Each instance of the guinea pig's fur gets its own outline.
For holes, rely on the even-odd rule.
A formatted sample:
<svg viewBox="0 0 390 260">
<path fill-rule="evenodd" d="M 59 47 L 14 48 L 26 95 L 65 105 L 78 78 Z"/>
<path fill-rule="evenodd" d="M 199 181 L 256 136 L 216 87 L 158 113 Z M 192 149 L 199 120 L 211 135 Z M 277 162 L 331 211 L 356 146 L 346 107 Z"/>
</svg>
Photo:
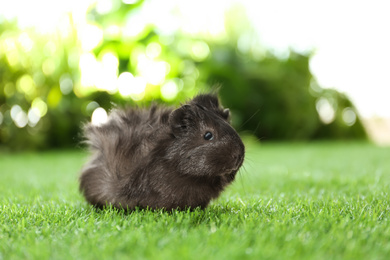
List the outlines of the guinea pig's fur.
<svg viewBox="0 0 390 260">
<path fill-rule="evenodd" d="M 232 182 L 244 159 L 245 148 L 239 136 L 229 123 L 230 114 L 228 109 L 221 108 L 217 96 L 212 94 L 201 94 L 175 110 L 155 105 L 148 109 L 138 109 L 130 108 L 122 110 L 113 110 L 110 114 L 106 123 L 99 126 L 87 124 L 84 129 L 85 136 L 93 155 L 82 171 L 80 179 L 80 189 L 89 203 L 98 207 L 102 207 L 110 204 L 117 208 L 132 209 L 136 207 L 156 209 L 161 208 L 166 210 L 205 207 L 209 204 L 210 200 L 216 198 L 226 186 Z"/>
</svg>

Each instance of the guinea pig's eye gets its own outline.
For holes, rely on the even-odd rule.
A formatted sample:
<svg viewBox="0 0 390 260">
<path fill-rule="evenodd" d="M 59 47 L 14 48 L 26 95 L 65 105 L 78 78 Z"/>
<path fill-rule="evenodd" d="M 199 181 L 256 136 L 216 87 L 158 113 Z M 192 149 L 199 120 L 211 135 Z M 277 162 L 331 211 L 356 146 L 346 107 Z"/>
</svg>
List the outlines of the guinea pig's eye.
<svg viewBox="0 0 390 260">
<path fill-rule="evenodd" d="M 212 140 L 214 136 L 213 135 L 211 132 L 206 132 L 204 136 L 204 139 L 207 140 Z"/>
</svg>

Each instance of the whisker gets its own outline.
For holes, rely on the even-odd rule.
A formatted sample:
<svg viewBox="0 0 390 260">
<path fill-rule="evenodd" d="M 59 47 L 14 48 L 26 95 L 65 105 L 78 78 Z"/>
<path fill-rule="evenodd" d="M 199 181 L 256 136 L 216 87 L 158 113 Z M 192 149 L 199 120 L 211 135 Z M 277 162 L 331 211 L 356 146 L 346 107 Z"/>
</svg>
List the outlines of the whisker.
<svg viewBox="0 0 390 260">
<path fill-rule="evenodd" d="M 244 125 L 248 123 L 260 110 L 259 108 L 253 115 L 242 124 L 238 127 L 240 130 L 242 129 Z"/>
</svg>

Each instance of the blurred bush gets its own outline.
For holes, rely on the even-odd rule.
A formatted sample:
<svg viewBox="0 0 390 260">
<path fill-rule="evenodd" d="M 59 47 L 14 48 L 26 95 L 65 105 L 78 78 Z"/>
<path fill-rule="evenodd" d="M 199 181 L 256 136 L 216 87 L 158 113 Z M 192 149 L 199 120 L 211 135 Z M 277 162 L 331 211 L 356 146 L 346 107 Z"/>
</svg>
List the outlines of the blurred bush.
<svg viewBox="0 0 390 260">
<path fill-rule="evenodd" d="M 316 82 L 309 69 L 309 63 L 310 55 L 304 55 L 293 52 L 285 59 L 281 59 L 269 54 L 260 60 L 254 60 L 250 55 L 238 53 L 235 48 L 223 46 L 217 46 L 213 48 L 211 58 L 199 65 L 200 73 L 210 85 L 216 82 L 221 83 L 220 96 L 233 111 L 235 118 L 234 124 L 236 128 L 254 135 L 263 140 L 299 140 L 322 139 L 359 139 L 366 138 L 366 134 L 355 108 L 348 98 L 335 90 L 321 88 Z"/>
<path fill-rule="evenodd" d="M 0 142 L 11 149 L 37 149 L 74 146 L 78 135 L 80 121 L 86 118 L 89 114 L 84 110 L 86 100 L 77 96 L 77 90 L 80 75 L 78 70 L 79 54 L 76 37 L 74 31 L 64 32 L 66 34 L 43 35 L 31 30 L 19 30 L 14 22 L 3 22 L 0 26 L 0 112 L 2 118 L 0 136 Z"/>
<path fill-rule="evenodd" d="M 167 33 L 161 30 L 156 23 L 139 22 L 144 5 L 142 1 L 135 4 L 125 4 L 119 1 L 113 1 L 116 7 L 103 14 L 97 11 L 96 6 L 91 8 L 84 26 L 75 25 L 70 14 L 66 28 L 49 35 L 30 30 L 19 30 L 14 22 L 0 19 L 0 144 L 11 149 L 40 149 L 73 146 L 80 141 L 80 125 L 89 120 L 98 107 L 107 111 L 118 105 L 149 105 L 152 101 L 177 104 L 199 92 L 214 88 L 215 84 L 221 84 L 220 93 L 223 103 L 233 111 L 233 123 L 240 130 L 256 135 L 260 140 L 306 140 L 320 138 L 365 138 L 366 134 L 353 105 L 347 97 L 334 90 L 323 89 L 316 83 L 309 69 L 310 54 L 290 53 L 288 57 L 282 58 L 272 55 L 261 47 L 257 42 L 250 39 L 252 35 L 244 15 L 235 9 L 234 17 L 228 13 L 226 19 L 226 36 L 223 40 L 205 35 L 191 35 L 178 30 L 173 33 Z"/>
</svg>

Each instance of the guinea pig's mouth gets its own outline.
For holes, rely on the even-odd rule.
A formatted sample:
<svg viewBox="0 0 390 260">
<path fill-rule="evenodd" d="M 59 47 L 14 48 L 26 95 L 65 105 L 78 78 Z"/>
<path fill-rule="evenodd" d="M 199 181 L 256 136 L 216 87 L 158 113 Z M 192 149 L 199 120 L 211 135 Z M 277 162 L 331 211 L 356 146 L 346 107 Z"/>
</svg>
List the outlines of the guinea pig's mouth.
<svg viewBox="0 0 390 260">
<path fill-rule="evenodd" d="M 228 168 L 223 170 L 221 175 L 229 175 L 236 174 L 242 165 L 243 163 L 243 161 L 242 161 L 238 164 L 239 165 L 232 168 Z"/>
<path fill-rule="evenodd" d="M 240 156 L 236 161 L 235 167 L 233 167 L 232 171 L 238 171 L 243 164 L 244 158 L 243 156 Z"/>
<path fill-rule="evenodd" d="M 221 176 L 230 175 L 235 175 L 241 167 L 243 164 L 244 160 L 244 156 L 240 156 L 242 155 L 227 159 L 225 157 L 222 164 L 222 160 L 221 163 L 223 166 L 219 168 L 218 173 L 217 175 Z"/>
</svg>

